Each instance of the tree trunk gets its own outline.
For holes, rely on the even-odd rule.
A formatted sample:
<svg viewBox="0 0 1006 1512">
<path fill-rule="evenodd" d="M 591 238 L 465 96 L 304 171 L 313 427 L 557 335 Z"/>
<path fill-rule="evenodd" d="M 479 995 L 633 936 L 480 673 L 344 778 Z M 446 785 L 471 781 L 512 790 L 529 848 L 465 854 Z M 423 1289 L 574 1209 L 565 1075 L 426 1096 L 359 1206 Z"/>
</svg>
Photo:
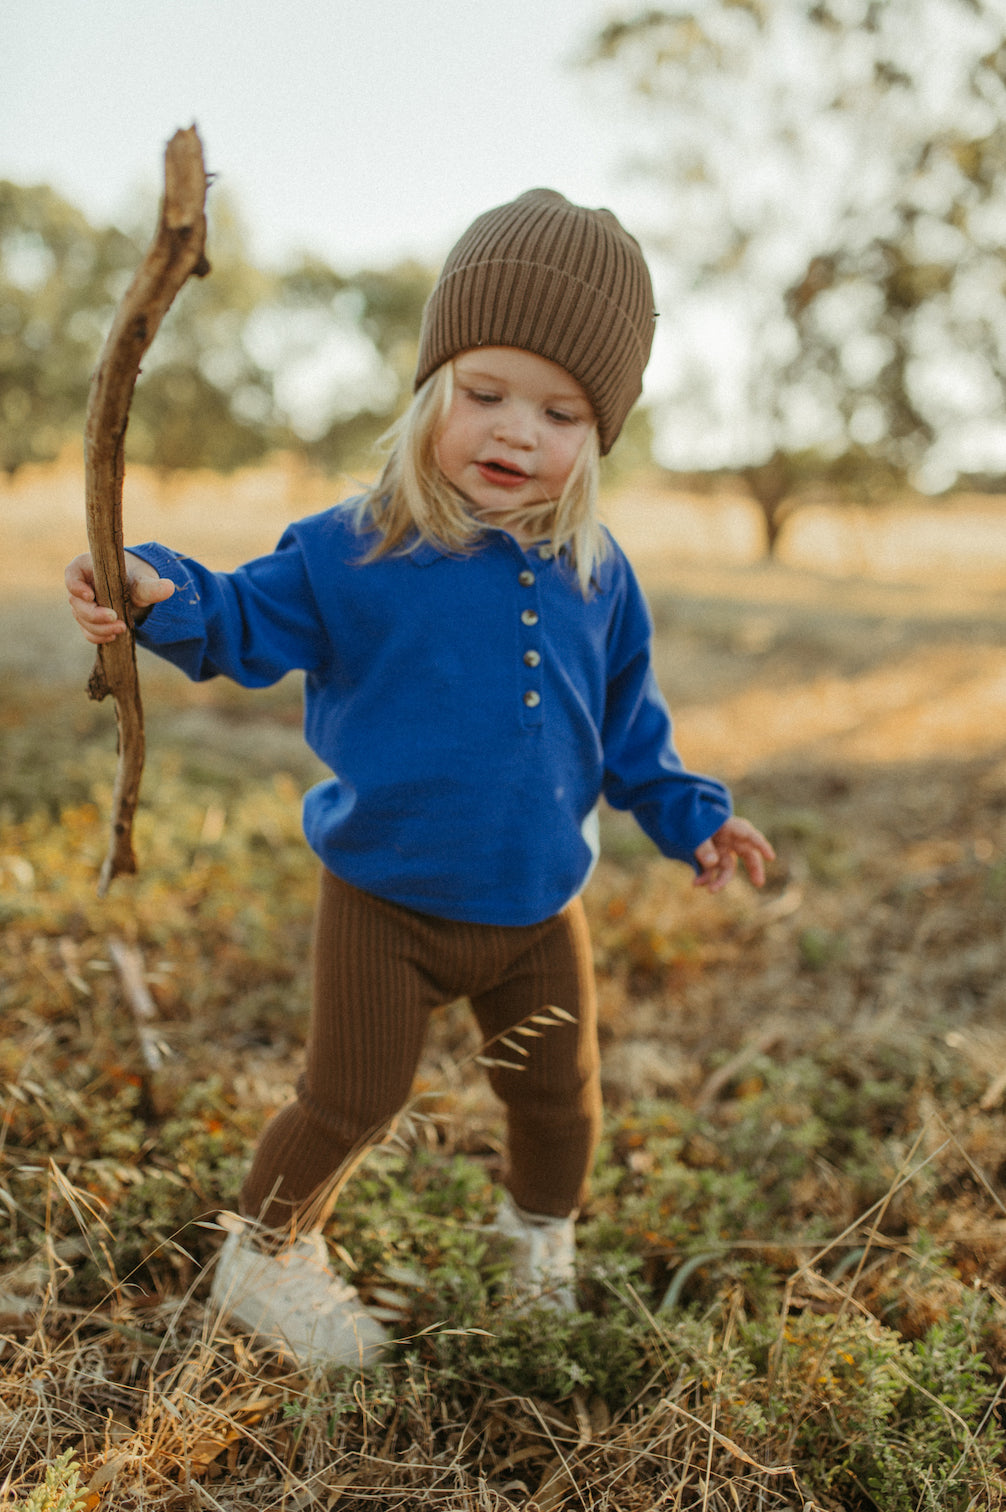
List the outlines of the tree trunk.
<svg viewBox="0 0 1006 1512">
<path fill-rule="evenodd" d="M 767 554 L 773 558 L 782 527 L 797 506 L 791 495 L 793 480 L 792 469 L 786 456 L 778 450 L 765 462 L 743 469 L 743 477 L 752 496 L 759 505 L 765 521 Z"/>
</svg>

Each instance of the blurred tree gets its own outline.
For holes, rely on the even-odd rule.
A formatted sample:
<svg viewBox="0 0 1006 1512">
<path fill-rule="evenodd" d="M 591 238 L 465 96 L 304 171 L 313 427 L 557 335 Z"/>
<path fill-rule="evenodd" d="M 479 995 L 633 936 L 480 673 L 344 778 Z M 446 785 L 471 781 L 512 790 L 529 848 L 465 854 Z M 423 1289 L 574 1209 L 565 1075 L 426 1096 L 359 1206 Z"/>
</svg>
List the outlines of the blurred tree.
<svg viewBox="0 0 1006 1512">
<path fill-rule="evenodd" d="M 90 378 L 117 304 L 143 253 L 144 240 L 112 228 L 98 228 L 47 186 L 24 187 L 0 182 L 0 465 L 10 472 L 26 462 L 50 460 L 82 427 Z M 243 325 L 269 287 L 269 280 L 243 260 L 236 221 L 226 202 L 213 208 L 214 275 L 183 295 L 169 314 L 147 359 L 131 411 L 127 448 L 129 458 L 166 467 L 204 465 L 231 467 L 258 457 L 283 433 L 274 420 L 270 376 L 253 363 L 243 347 Z"/>
<path fill-rule="evenodd" d="M 631 410 L 612 452 L 601 460 L 601 479 L 604 486 L 612 489 L 620 487 L 640 472 L 651 470 L 653 463 L 653 430 L 652 415 L 648 403 L 640 400 Z"/>
<path fill-rule="evenodd" d="M 25 188 L 0 180 L 0 466 L 10 473 L 23 463 L 53 458 L 69 434 L 81 428 L 90 376 L 102 337 L 137 258 L 136 247 L 118 230 L 95 231 L 81 213 L 46 186 Z"/>
<path fill-rule="evenodd" d="M 344 276 L 311 257 L 279 274 L 257 268 L 245 254 L 246 238 L 233 205 L 216 190 L 209 205 L 211 277 L 187 285 L 169 312 L 145 363 L 131 408 L 127 458 L 167 469 L 203 466 L 226 469 L 254 462 L 270 450 L 289 447 L 330 468 L 354 466 L 407 400 L 423 302 L 432 283 L 432 272 L 414 264 Z M 121 294 L 142 256 L 146 235 L 92 227 L 82 213 L 46 186 L 26 187 L 0 181 L 0 466 L 11 472 L 26 462 L 49 460 L 82 428 L 90 377 Z"/>
<path fill-rule="evenodd" d="M 276 279 L 250 262 L 246 254 L 247 236 L 233 201 L 214 188 L 207 205 L 209 224 L 207 251 L 211 266 L 210 277 L 187 282 L 169 311 L 148 354 L 136 389 L 127 436 L 127 459 L 166 469 L 180 469 L 204 466 L 225 470 L 254 463 L 287 440 L 287 432 L 274 400 L 275 373 L 256 359 L 248 342 L 248 327 L 258 309 L 272 297 Z M 135 238 L 138 248 L 147 240 L 141 232 Z"/>
<path fill-rule="evenodd" d="M 1001 418 L 1006 378 L 1006 303 L 1001 254 L 1006 217 L 1006 13 L 1000 0 L 709 0 L 686 11 L 651 9 L 609 23 L 593 41 L 583 62 L 638 105 L 644 137 L 637 168 L 664 196 L 652 237 L 676 369 L 665 417 L 673 426 L 669 452 L 687 466 L 738 466 L 763 511 L 770 550 L 810 476 L 876 489 L 908 478 L 936 492 L 963 472 L 1006 472 L 1006 431 Z"/>
<path fill-rule="evenodd" d="M 408 403 L 417 354 L 421 315 L 434 278 L 432 270 L 409 260 L 385 270 L 364 270 L 346 277 L 315 258 L 306 257 L 279 278 L 271 300 L 257 311 L 250 339 L 277 373 L 277 398 L 300 448 L 310 459 L 327 468 L 360 466 L 377 438 Z"/>
</svg>

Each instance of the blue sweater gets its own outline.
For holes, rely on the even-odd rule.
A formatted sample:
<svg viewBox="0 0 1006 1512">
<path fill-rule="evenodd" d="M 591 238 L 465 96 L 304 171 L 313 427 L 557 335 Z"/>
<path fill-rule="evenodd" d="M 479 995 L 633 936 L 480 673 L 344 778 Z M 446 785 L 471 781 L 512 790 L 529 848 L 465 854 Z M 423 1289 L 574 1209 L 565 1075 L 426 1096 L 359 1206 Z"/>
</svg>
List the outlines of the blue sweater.
<svg viewBox="0 0 1006 1512">
<path fill-rule="evenodd" d="M 445 918 L 502 925 L 530 925 L 554 914 L 582 888 L 597 856 L 597 805 L 602 792 L 613 808 L 630 810 L 665 855 L 694 865 L 694 850 L 730 815 L 730 797 L 720 782 L 685 771 L 673 745 L 669 714 L 650 667 L 650 615 L 631 568 L 614 542 L 588 600 L 565 562 L 493 529 L 469 555 L 451 556 L 423 543 L 410 553 L 361 563 L 374 538 L 356 534 L 351 510 L 343 505 L 290 525 L 273 553 L 221 575 L 154 543 L 132 549 L 177 585 L 174 597 L 152 609 L 137 632 L 139 641 L 199 681 L 221 673 L 248 687 L 270 685 L 295 668 L 305 671 L 305 735 L 311 747 L 335 774 L 306 793 L 303 818 L 306 838 L 328 869 L 352 885 L 407 907 Z"/>
</svg>

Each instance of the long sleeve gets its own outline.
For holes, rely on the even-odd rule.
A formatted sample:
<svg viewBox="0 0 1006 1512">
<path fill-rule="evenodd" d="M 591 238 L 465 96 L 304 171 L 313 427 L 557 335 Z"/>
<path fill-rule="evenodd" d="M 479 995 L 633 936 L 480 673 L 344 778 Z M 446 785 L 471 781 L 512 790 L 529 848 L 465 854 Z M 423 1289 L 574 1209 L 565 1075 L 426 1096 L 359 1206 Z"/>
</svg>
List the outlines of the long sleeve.
<svg viewBox="0 0 1006 1512">
<path fill-rule="evenodd" d="M 269 686 L 293 669 L 316 672 L 330 655 L 329 641 L 296 537 L 288 530 L 273 554 L 253 560 L 231 573 L 217 573 L 154 542 L 129 549 L 177 584 L 174 596 L 154 608 L 138 628 L 138 642 L 179 667 L 194 681 L 224 675 L 247 687 Z"/>
<path fill-rule="evenodd" d="M 732 814 L 730 795 L 721 782 L 686 770 L 675 748 L 670 714 L 653 673 L 651 661 L 652 623 L 644 598 L 626 562 L 624 592 L 617 621 L 612 629 L 603 735 L 604 761 L 603 793 L 613 808 L 631 811 L 639 824 L 665 855 L 697 867 L 693 851 Z"/>
</svg>

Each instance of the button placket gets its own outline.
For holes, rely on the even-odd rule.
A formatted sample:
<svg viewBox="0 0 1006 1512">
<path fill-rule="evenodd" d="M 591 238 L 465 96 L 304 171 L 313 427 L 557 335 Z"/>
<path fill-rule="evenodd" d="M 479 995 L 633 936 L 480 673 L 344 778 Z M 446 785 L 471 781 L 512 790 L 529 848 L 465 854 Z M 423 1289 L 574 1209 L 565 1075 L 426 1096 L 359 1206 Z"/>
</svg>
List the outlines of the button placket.
<svg viewBox="0 0 1006 1512">
<path fill-rule="evenodd" d="M 542 703 L 540 621 L 539 602 L 536 573 L 526 566 L 517 574 L 521 632 L 520 636 L 521 656 L 520 681 L 522 708 L 522 721 L 527 727 L 542 723 Z"/>
</svg>

